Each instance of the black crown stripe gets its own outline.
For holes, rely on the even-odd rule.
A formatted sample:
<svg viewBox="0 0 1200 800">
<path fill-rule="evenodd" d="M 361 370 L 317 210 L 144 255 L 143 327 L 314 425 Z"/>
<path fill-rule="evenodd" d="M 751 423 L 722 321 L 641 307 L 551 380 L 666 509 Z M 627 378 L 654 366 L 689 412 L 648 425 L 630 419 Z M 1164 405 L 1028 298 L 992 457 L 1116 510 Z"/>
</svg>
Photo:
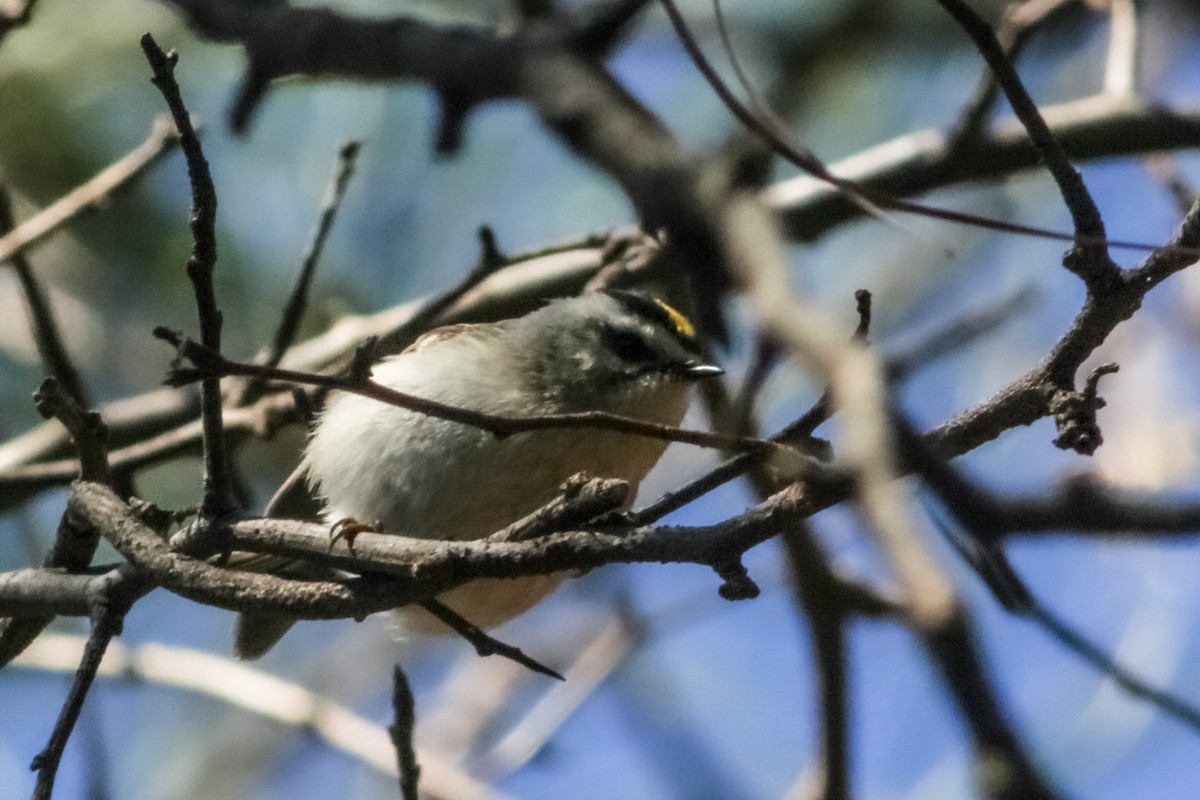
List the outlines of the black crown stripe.
<svg viewBox="0 0 1200 800">
<path fill-rule="evenodd" d="M 687 317 L 663 301 L 653 298 L 641 293 L 623 290 L 606 289 L 602 292 L 611 297 L 632 313 L 670 331 L 685 348 L 693 352 L 700 352 L 694 327 Z"/>
</svg>

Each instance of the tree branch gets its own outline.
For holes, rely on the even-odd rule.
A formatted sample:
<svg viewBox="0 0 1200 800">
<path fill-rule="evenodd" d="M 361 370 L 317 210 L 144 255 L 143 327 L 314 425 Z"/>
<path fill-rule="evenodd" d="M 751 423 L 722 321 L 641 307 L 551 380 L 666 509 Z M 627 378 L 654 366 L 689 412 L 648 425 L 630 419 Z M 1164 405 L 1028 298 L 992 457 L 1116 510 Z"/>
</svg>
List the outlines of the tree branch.
<svg viewBox="0 0 1200 800">
<path fill-rule="evenodd" d="M 191 226 L 193 250 L 185 269 L 193 285 L 198 310 L 201 343 L 213 352 L 220 352 L 222 316 L 216 303 L 213 278 L 217 255 L 215 224 L 217 198 L 208 165 L 173 74 L 177 58 L 174 53 L 167 56 L 148 32 L 141 39 L 142 48 L 154 74 L 152 81 L 161 93 L 169 108 L 180 136 L 180 143 L 186 159 L 192 194 Z M 201 415 L 204 431 L 203 443 L 205 468 L 202 512 L 207 519 L 215 519 L 229 513 L 234 507 L 232 480 L 223 437 L 221 389 L 219 378 L 209 378 L 201 382 Z"/>
<path fill-rule="evenodd" d="M 103 207 L 114 194 L 123 189 L 178 145 L 179 137 L 175 127 L 165 117 L 154 120 L 149 137 L 136 148 L 86 182 L 27 220 L 19 226 L 0 237 L 0 266 L 34 246 L 84 212 Z"/>
</svg>

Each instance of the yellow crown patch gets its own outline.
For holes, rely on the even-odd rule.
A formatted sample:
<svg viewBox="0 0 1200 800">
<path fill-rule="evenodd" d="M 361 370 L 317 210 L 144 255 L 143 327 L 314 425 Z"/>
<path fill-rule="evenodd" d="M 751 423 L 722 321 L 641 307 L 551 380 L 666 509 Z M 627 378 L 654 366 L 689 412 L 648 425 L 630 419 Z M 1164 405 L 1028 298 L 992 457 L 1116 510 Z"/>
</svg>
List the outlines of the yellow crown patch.
<svg viewBox="0 0 1200 800">
<path fill-rule="evenodd" d="M 693 325 L 687 317 L 661 299 L 653 298 L 655 304 L 659 306 L 667 315 L 678 334 L 689 339 L 695 338 L 695 330 Z"/>
</svg>

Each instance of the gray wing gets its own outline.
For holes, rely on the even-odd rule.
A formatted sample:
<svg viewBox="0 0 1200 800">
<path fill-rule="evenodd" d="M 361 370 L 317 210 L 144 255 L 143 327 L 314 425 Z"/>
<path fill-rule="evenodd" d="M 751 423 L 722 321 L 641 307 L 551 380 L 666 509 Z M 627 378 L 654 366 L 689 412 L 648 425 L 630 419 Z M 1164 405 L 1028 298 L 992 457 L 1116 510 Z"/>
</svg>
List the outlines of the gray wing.
<svg viewBox="0 0 1200 800">
<path fill-rule="evenodd" d="M 287 615 L 271 613 L 244 613 L 237 616 L 234 634 L 234 652 L 237 658 L 244 660 L 257 659 L 270 650 L 297 620 Z M 305 481 L 305 469 L 302 464 L 294 470 L 275 493 L 264 511 L 263 517 L 318 520 L 320 516 L 320 504 Z M 301 577 L 315 577 L 312 566 L 283 557 L 248 553 L 233 553 L 229 559 L 229 566 L 243 570 Z"/>
</svg>

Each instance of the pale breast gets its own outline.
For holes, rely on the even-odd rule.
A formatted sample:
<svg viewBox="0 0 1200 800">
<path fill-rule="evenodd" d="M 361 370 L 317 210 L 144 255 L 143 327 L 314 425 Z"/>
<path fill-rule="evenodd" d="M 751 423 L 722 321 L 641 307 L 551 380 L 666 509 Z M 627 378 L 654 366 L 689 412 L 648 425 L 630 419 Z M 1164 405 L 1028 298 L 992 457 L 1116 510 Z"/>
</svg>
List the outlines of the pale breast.
<svg viewBox="0 0 1200 800">
<path fill-rule="evenodd" d="M 592 429 L 572 429 L 530 432 L 500 438 L 479 429 L 380 404 L 359 396 L 343 395 L 332 400 L 310 442 L 306 458 L 309 471 L 327 502 L 326 517 L 332 521 L 349 516 L 366 523 L 380 522 L 387 531 L 422 537 L 463 539 L 483 537 L 552 500 L 563 482 L 578 472 L 626 480 L 636 487 L 658 460 L 667 444 L 663 441 Z M 378 365 L 375 379 L 396 389 L 465 408 L 493 410 L 511 416 L 531 416 L 548 412 L 513 387 L 503 364 L 485 363 L 490 354 L 475 346 L 454 346 L 456 361 L 450 364 L 442 347 L 435 343 Z M 666 385 L 654 398 L 633 398 L 612 412 L 645 418 L 651 407 L 655 423 L 678 424 L 686 408 L 687 388 L 681 385 Z M 466 385 L 459 378 L 464 369 L 478 378 Z"/>
</svg>

